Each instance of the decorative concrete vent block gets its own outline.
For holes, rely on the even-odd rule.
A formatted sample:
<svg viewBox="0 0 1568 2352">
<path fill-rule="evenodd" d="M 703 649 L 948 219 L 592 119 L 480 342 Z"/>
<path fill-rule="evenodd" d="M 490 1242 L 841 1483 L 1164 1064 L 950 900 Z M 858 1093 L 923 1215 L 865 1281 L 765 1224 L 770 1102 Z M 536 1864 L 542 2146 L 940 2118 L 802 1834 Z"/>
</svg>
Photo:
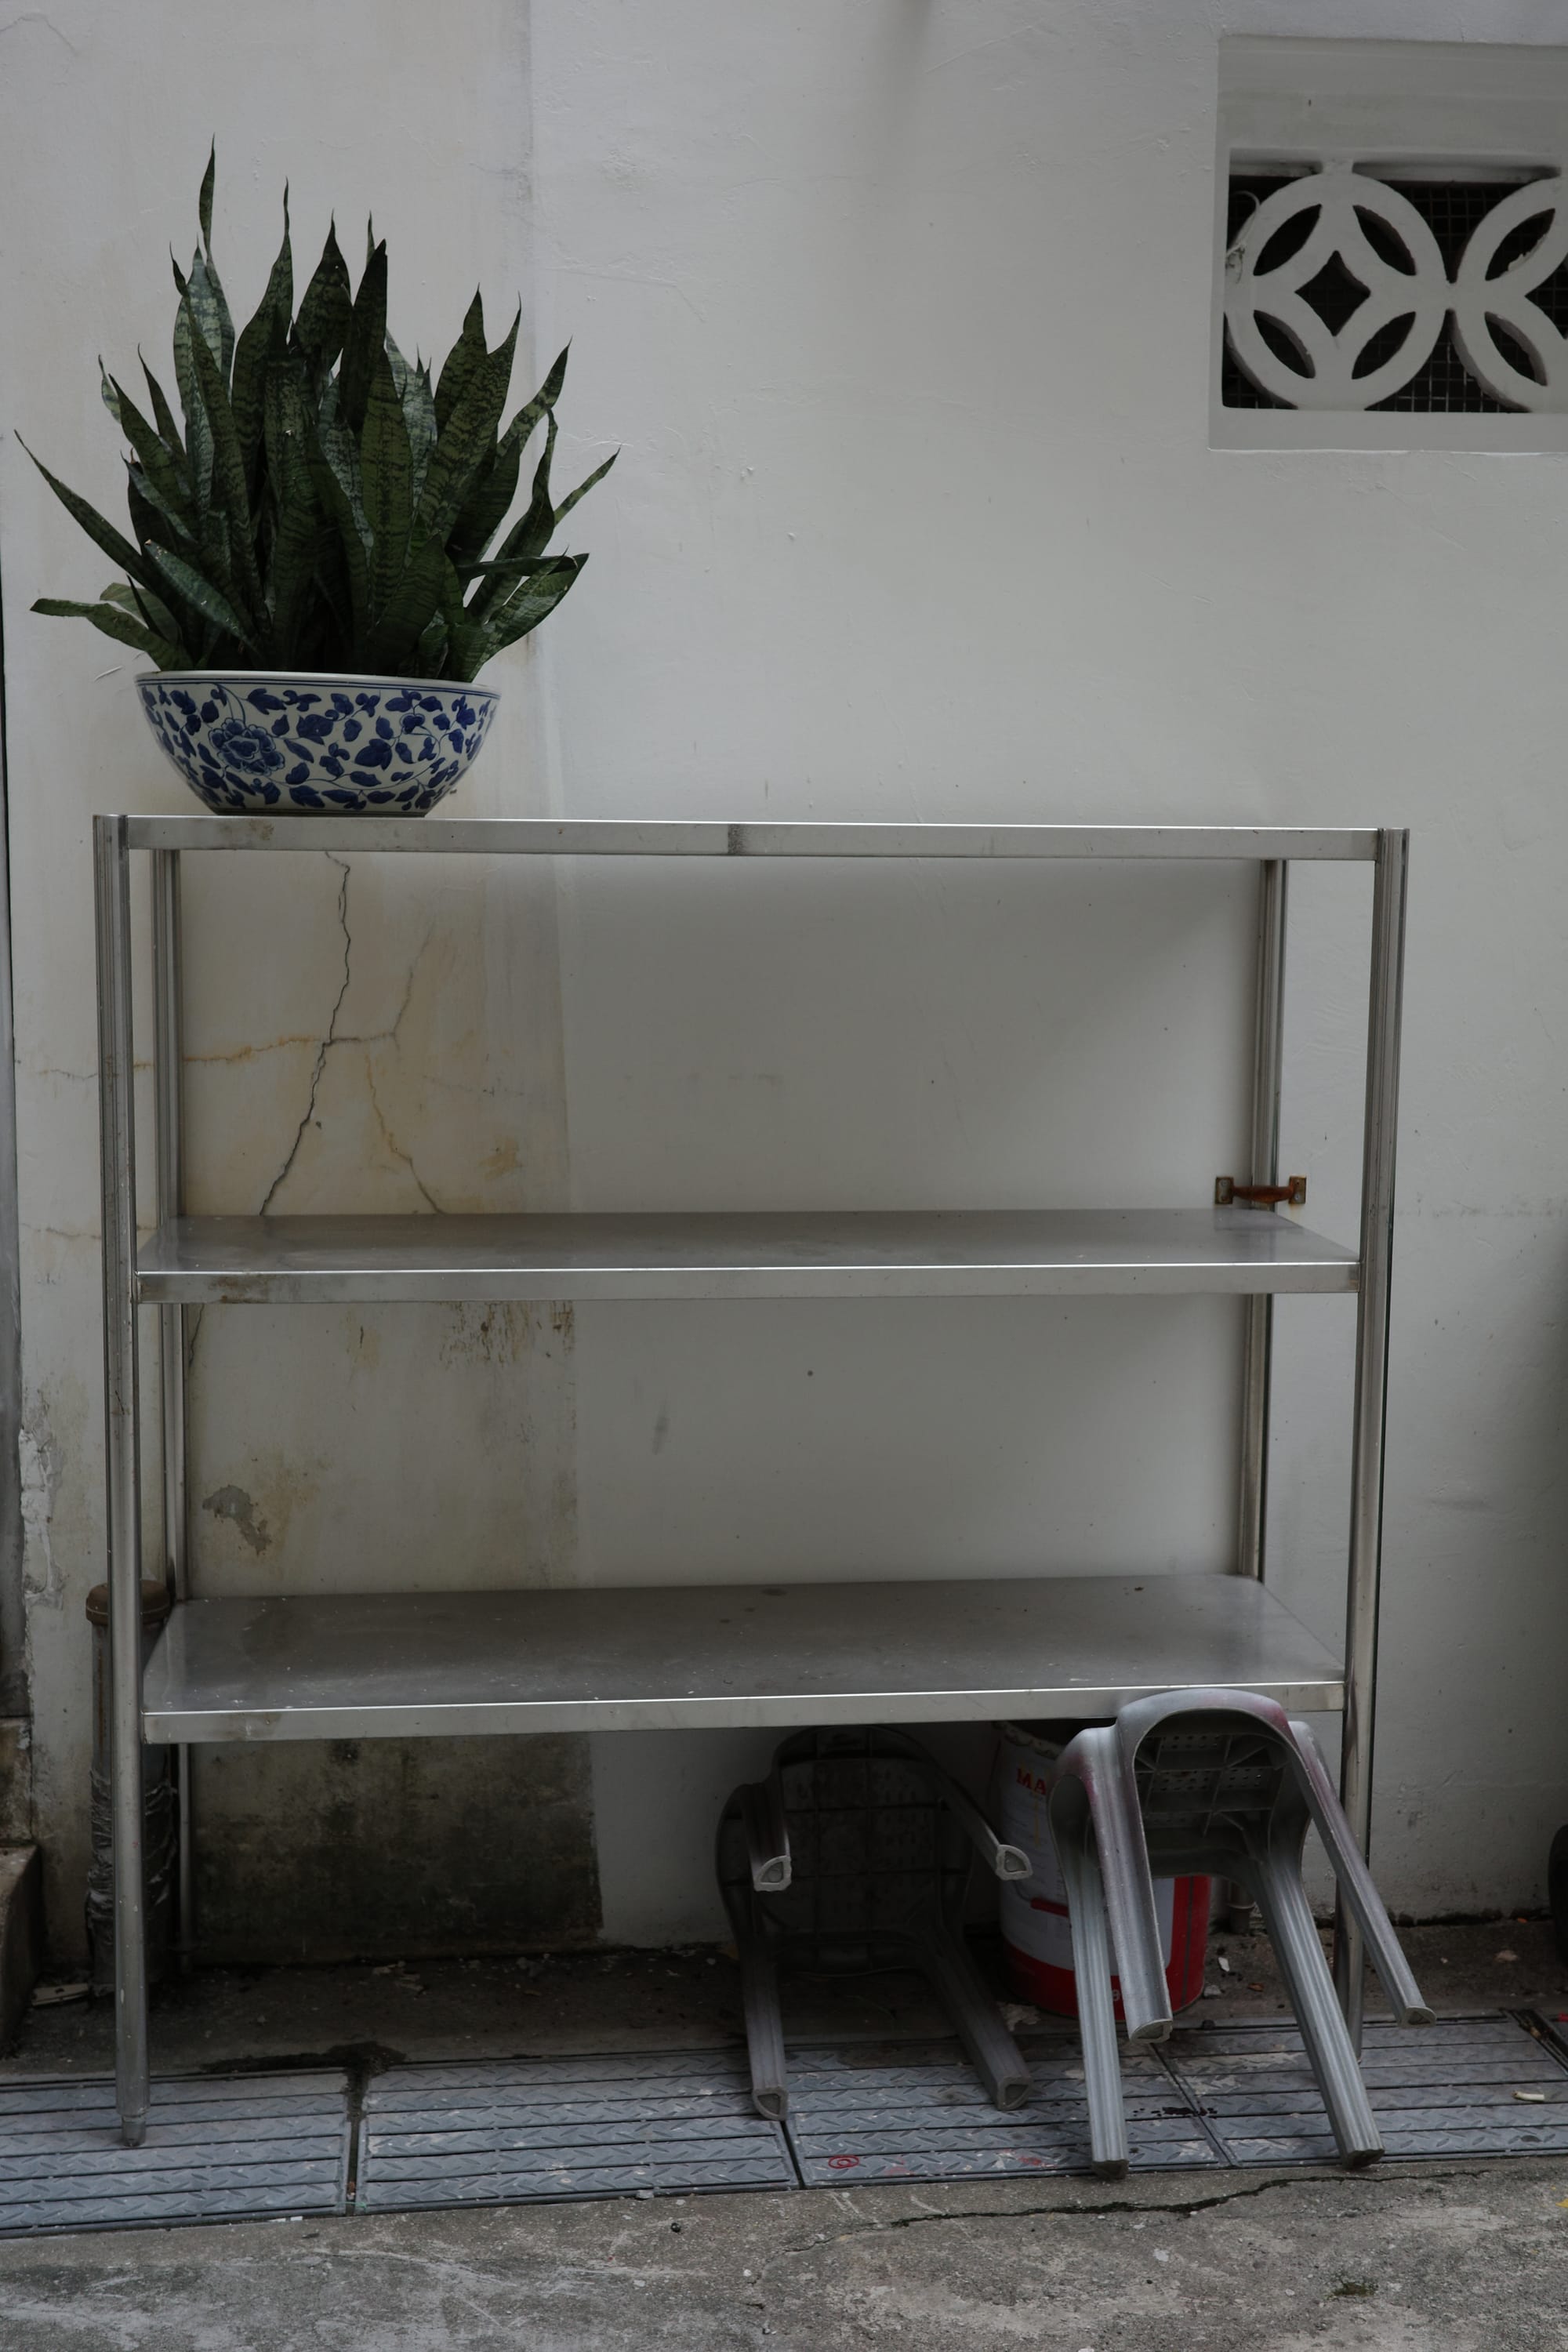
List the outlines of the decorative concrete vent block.
<svg viewBox="0 0 1568 2352">
<path fill-rule="evenodd" d="M 1467 447 L 1518 450 L 1568 448 L 1568 49 L 1385 42 L 1240 39 L 1221 43 L 1212 439 L 1237 447 Z"/>
</svg>

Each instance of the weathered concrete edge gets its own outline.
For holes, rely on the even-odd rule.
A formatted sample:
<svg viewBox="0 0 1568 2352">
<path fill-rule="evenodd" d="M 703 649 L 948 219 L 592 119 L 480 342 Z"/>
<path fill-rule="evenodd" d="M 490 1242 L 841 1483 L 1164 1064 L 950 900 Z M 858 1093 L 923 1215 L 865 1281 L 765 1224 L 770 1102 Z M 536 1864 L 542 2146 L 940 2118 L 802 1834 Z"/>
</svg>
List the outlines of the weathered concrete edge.
<svg viewBox="0 0 1568 2352">
<path fill-rule="evenodd" d="M 41 1851 L 37 1844 L 0 1847 L 0 2051 L 5 2049 L 19 2027 L 42 1967 L 44 1945 L 43 1877 Z"/>
</svg>

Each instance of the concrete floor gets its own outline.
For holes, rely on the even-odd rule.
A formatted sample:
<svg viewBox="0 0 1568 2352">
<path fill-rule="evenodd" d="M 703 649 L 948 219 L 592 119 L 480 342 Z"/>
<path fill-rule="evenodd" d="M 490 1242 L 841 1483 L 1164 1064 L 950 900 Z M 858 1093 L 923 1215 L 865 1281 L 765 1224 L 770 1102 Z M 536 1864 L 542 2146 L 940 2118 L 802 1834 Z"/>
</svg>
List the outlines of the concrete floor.
<svg viewBox="0 0 1568 2352">
<path fill-rule="evenodd" d="M 1568 2168 L 1531 2163 L 1408 2168 L 1355 2178 L 1236 2176 L 1199 2187 L 1189 2176 L 1144 2177 L 1117 2189 L 1079 2181 L 613 2202 L 58 2239 L 0 2248 L 0 2341 L 9 2352 L 831 2352 L 857 2345 L 926 2352 L 1017 2346 L 1042 2352 L 1554 2352 L 1568 2340 Z"/>
<path fill-rule="evenodd" d="M 753 2345 L 782 2352 L 896 2344 L 910 2352 L 1026 2345 L 1031 2352 L 1554 2352 L 1568 2346 L 1568 2161 L 1529 2160 L 1386 2166 L 1352 2177 L 1321 2171 L 1146 2175 L 1115 2187 L 1083 2179 L 637 2200 L 65 2237 L 0 2245 L 0 2352 L 433 2352 L 505 2346 L 507 2352 L 719 2352 Z M 697 1951 L 506 1965 L 205 1972 L 171 1988 L 154 2012 L 154 2063 L 168 2070 L 345 2057 L 359 2067 L 426 2056 L 709 2043 L 738 2036 L 734 1970 L 723 1956 Z M 1412 1930 L 1405 1938 L 1419 1979 L 1443 2011 L 1526 2006 L 1568 2014 L 1568 1979 L 1539 1923 Z M 937 2021 L 918 1985 L 889 1978 L 854 1987 L 801 1985 L 790 2007 L 792 2032 L 887 2036 L 928 2032 Z M 36 2008 L 0 2076 L 102 2071 L 110 2051 L 107 2004 Z M 1215 1938 L 1207 2015 L 1277 2014 L 1272 1969 L 1258 1938 Z"/>
</svg>

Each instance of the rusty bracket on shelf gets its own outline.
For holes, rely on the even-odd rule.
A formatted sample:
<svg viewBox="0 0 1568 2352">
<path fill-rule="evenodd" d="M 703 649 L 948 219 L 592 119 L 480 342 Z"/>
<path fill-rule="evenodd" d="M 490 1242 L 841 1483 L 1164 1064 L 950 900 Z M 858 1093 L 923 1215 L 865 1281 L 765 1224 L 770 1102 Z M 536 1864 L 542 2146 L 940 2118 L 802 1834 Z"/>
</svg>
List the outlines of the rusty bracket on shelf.
<svg viewBox="0 0 1568 2352">
<path fill-rule="evenodd" d="M 1259 1185 L 1239 1184 L 1227 1175 L 1215 1178 L 1214 1202 L 1218 1206 L 1239 1204 L 1271 1208 L 1279 1205 L 1303 1206 L 1307 1198 L 1307 1179 L 1303 1176 L 1292 1176 L 1283 1185 Z"/>
</svg>

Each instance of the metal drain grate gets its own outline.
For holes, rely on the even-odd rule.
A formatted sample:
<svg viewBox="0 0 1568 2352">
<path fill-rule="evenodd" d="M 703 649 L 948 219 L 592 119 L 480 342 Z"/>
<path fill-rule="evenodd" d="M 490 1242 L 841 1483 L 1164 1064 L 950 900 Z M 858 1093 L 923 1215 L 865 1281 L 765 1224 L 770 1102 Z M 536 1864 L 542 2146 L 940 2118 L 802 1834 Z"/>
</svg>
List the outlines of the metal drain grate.
<svg viewBox="0 0 1568 2352">
<path fill-rule="evenodd" d="M 795 2175 L 779 2126 L 755 2113 L 744 2058 L 726 2053 L 671 2053 L 467 2064 L 401 2066 L 376 2077 L 366 2097 L 362 2129 L 356 2206 L 360 2211 L 658 2192 L 795 2187 Z"/>
<path fill-rule="evenodd" d="M 795 2047 L 790 2052 L 791 2116 L 784 2128 L 755 2114 L 742 2053 L 691 2052 L 395 2067 L 372 2082 L 361 2123 L 356 2210 L 368 2211 L 627 2195 L 1088 2171 L 1089 2153 L 1081 2057 L 1070 2033 L 1025 2038 L 1036 2093 L 1020 2111 L 997 2113 L 952 2041 Z M 0 2236 L 344 2210 L 351 2129 L 346 2076 L 323 2071 L 155 2081 L 145 2145 L 130 2151 L 120 2141 L 110 2080 L 26 2080 L 0 2084 Z M 1123 2049 L 1123 2079 L 1134 2168 L 1182 2169 L 1334 2161 L 1335 2150 L 1297 2032 L 1280 2023 L 1181 2029 L 1160 2051 Z M 1405 2030 L 1376 2022 L 1367 2027 L 1363 2068 L 1390 2156 L 1568 2154 L 1568 2053 L 1505 2014 Z"/>
<path fill-rule="evenodd" d="M 1568 2153 L 1568 2073 L 1550 2048 L 1510 2017 L 1444 2020 L 1430 2027 L 1408 2029 L 1374 2021 L 1365 2028 L 1362 2069 L 1389 2157 Z M 1234 2166 L 1334 2160 L 1337 2153 L 1298 2032 L 1284 2026 L 1239 2024 L 1227 2028 L 1179 2031 L 1164 2047 L 1165 2060 Z"/>
<path fill-rule="evenodd" d="M 98 2080 L 20 2081 L 0 2085 L 0 2234 L 340 2211 L 344 2200 L 350 2137 L 346 2076 L 338 2071 L 235 2077 L 164 2079 L 153 2084 L 146 2141 L 134 2150 L 121 2143 L 112 2082 Z"/>
<path fill-rule="evenodd" d="M 790 2053 L 791 2108 L 786 2126 L 803 2181 L 810 2187 L 855 2180 L 932 2179 L 1090 2169 L 1082 2060 L 1076 2042 L 1052 2036 L 1021 2041 L 1037 2087 L 1024 2107 L 1005 2114 L 995 2109 L 954 2043 L 795 2049 Z M 1212 2168 L 1224 2162 L 1186 2098 L 1150 2052 L 1123 2047 L 1122 2071 L 1132 2166 L 1141 2168 Z"/>
</svg>

